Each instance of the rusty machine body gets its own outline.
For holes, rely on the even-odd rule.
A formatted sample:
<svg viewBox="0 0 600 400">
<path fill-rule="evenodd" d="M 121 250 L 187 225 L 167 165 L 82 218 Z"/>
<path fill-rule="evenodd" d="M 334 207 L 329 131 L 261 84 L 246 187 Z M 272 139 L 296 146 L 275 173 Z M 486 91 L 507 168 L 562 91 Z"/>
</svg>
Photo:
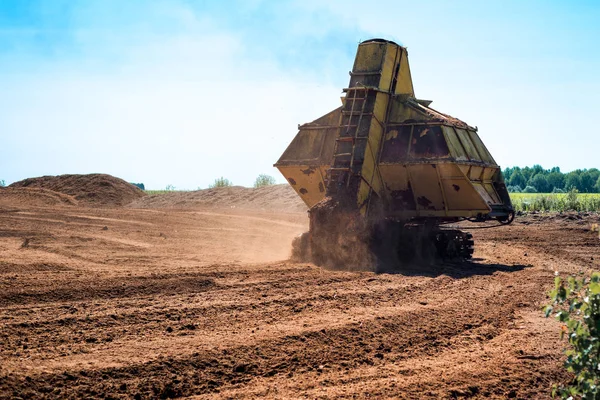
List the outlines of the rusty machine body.
<svg viewBox="0 0 600 400">
<path fill-rule="evenodd" d="M 466 220 L 481 222 L 496 220 L 503 224 L 513 222 L 514 211 L 499 167 L 482 141 L 475 127 L 430 108 L 431 101 L 416 99 L 413 87 L 406 48 L 388 40 L 372 39 L 359 44 L 348 88 L 343 90 L 342 106 L 309 123 L 299 126 L 299 131 L 275 165 L 309 208 L 310 230 L 296 241 L 294 251 L 297 257 L 320 264 L 347 266 L 367 263 L 390 264 L 416 257 L 427 257 L 432 254 L 444 258 L 470 258 L 473 251 L 473 242 L 470 234 L 454 229 L 444 229 L 444 224 Z"/>
</svg>

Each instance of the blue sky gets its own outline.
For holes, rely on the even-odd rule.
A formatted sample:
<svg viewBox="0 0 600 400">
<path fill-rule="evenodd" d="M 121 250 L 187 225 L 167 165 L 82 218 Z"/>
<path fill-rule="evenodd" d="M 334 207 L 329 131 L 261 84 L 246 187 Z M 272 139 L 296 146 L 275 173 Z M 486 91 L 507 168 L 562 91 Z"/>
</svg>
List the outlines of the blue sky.
<svg viewBox="0 0 600 400">
<path fill-rule="evenodd" d="M 225 176 L 236 184 L 250 186 L 259 173 L 268 173 L 284 181 L 272 166 L 297 131 L 297 125 L 314 119 L 338 106 L 341 89 L 347 85 L 357 43 L 373 37 L 390 38 L 408 47 L 416 97 L 433 100 L 433 107 L 479 127 L 479 133 L 500 166 L 529 165 L 560 166 L 563 171 L 600 166 L 600 137 L 596 132 L 600 85 L 600 1 L 372 1 L 333 1 L 57 0 L 0 0 L 0 178 L 9 183 L 32 176 L 104 172 L 160 190 L 170 183 L 180 190 L 208 186 L 216 177 Z"/>
</svg>

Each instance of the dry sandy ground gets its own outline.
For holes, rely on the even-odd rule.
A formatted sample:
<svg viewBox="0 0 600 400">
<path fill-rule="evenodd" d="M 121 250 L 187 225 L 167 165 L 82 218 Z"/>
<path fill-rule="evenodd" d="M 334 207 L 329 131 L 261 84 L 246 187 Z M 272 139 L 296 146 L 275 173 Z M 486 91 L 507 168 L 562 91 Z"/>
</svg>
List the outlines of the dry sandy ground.
<svg viewBox="0 0 600 400">
<path fill-rule="evenodd" d="M 600 240 L 588 227 L 598 216 L 580 219 L 528 217 L 506 228 L 472 230 L 476 240 L 475 262 L 408 269 L 395 274 L 333 271 L 287 261 L 291 239 L 307 227 L 305 213 L 281 213 L 208 208 L 204 210 L 108 209 L 59 206 L 39 208 L 0 205 L 0 398 L 254 398 L 259 397 L 278 398 L 548 398 L 552 382 L 569 379 L 561 368 L 563 343 L 558 341 L 558 324 L 540 313 L 555 270 L 567 273 L 599 268 Z"/>
</svg>

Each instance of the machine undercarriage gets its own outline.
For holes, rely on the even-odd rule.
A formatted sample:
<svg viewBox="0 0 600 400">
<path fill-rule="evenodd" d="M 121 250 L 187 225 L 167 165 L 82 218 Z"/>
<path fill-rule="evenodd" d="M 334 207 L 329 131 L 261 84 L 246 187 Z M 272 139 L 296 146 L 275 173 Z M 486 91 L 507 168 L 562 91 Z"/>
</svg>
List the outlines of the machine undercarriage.
<svg viewBox="0 0 600 400">
<path fill-rule="evenodd" d="M 373 269 L 379 271 L 396 270 L 408 265 L 427 264 L 446 261 L 462 261 L 471 259 L 474 249 L 474 242 L 472 233 L 444 226 L 449 222 L 430 219 L 419 221 L 404 221 L 389 219 L 365 223 L 350 212 L 334 217 L 331 211 L 320 215 L 311 210 L 311 230 L 299 236 L 292 242 L 292 259 L 301 262 L 311 262 L 334 269 Z"/>
</svg>

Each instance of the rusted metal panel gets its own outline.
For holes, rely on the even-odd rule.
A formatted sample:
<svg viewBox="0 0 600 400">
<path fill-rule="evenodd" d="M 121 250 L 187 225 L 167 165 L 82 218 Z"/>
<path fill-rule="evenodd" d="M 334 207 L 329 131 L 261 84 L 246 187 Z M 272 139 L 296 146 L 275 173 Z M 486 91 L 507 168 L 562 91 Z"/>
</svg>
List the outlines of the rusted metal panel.
<svg viewBox="0 0 600 400">
<path fill-rule="evenodd" d="M 419 125 L 414 127 L 411 138 L 409 154 L 409 157 L 413 159 L 432 159 L 449 158 L 450 155 L 448 147 L 440 126 L 431 126 Z"/>
<path fill-rule="evenodd" d="M 408 152 L 410 140 L 412 126 L 403 126 L 399 127 L 393 127 L 388 129 L 385 135 L 383 146 L 381 154 L 380 162 L 385 163 L 393 163 L 404 162 L 408 160 Z"/>
</svg>

